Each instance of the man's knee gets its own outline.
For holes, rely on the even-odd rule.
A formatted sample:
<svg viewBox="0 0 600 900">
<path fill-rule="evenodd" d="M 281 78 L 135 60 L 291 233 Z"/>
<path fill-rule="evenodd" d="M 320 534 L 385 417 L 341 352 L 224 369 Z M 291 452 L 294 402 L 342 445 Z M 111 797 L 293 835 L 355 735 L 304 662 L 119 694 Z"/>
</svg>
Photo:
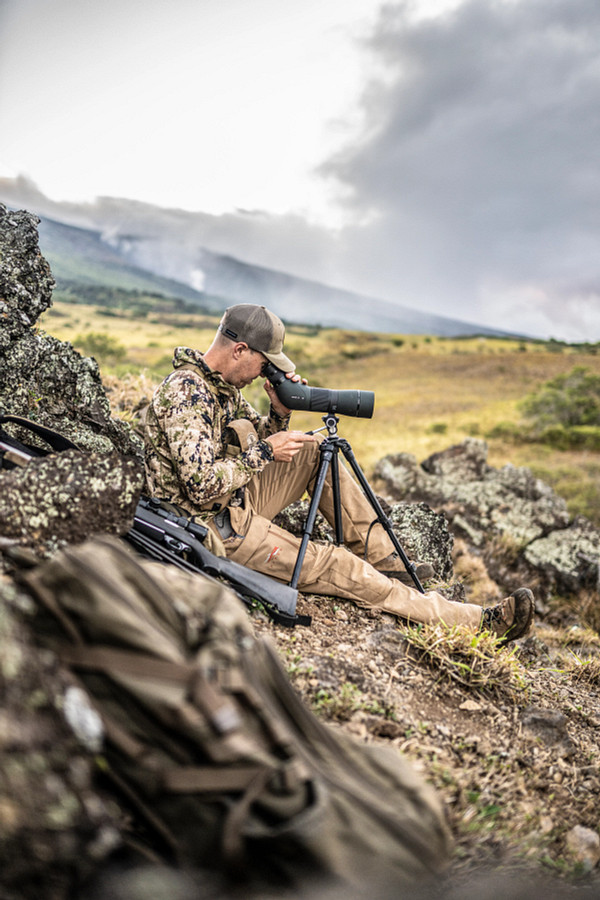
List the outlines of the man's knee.
<svg viewBox="0 0 600 900">
<path fill-rule="evenodd" d="M 323 443 L 324 438 L 322 434 L 317 434 L 313 436 L 315 441 L 308 441 L 303 443 L 302 447 L 296 456 L 303 457 L 309 459 L 315 459 L 319 457 L 322 441 Z"/>
</svg>

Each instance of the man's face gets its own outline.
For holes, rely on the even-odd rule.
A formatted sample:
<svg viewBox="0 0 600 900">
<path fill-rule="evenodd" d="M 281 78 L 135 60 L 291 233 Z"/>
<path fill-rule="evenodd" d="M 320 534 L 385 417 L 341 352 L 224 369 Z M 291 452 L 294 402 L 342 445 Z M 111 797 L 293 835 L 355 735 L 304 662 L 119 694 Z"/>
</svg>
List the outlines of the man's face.
<svg viewBox="0 0 600 900">
<path fill-rule="evenodd" d="M 236 364 L 235 370 L 229 380 L 231 384 L 240 389 L 247 386 L 260 376 L 263 367 L 267 359 L 259 352 L 246 347 L 241 354 Z"/>
</svg>

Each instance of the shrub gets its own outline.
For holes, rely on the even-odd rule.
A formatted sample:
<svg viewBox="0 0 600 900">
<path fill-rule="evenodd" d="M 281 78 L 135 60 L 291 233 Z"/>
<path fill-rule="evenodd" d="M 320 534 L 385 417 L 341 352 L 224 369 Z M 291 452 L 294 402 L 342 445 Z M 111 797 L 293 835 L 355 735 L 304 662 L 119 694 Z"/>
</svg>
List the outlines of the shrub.
<svg viewBox="0 0 600 900">
<path fill-rule="evenodd" d="M 568 427 L 556 424 L 545 429 L 536 435 L 536 440 L 540 442 L 560 450 L 578 449 L 596 451 L 600 451 L 600 426 L 587 425 Z"/>
<path fill-rule="evenodd" d="M 126 348 L 115 338 L 105 333 L 90 332 L 79 335 L 72 342 L 86 354 L 94 357 L 100 361 L 111 361 L 115 362 L 123 359 L 127 353 Z"/>
<path fill-rule="evenodd" d="M 523 428 L 517 424 L 511 422 L 503 421 L 498 423 L 491 429 L 485 433 L 485 437 L 489 439 L 498 439 L 517 443 L 526 439 Z"/>
<path fill-rule="evenodd" d="M 534 427 L 541 431 L 549 426 L 560 425 L 568 427 L 577 426 L 600 426 L 600 377 L 583 367 L 575 367 L 571 372 L 560 375 L 542 385 L 539 390 L 527 396 L 521 404 L 521 409 L 527 418 L 532 420 Z"/>
</svg>

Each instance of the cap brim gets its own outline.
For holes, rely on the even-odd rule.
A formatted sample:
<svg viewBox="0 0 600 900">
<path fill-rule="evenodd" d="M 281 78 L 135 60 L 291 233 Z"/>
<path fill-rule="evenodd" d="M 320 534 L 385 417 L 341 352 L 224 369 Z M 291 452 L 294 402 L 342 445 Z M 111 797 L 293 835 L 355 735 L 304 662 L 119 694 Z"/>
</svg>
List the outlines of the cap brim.
<svg viewBox="0 0 600 900">
<path fill-rule="evenodd" d="M 263 351 L 260 351 L 264 357 L 285 373 L 295 372 L 296 366 L 286 355 L 281 352 L 276 354 Z"/>
</svg>

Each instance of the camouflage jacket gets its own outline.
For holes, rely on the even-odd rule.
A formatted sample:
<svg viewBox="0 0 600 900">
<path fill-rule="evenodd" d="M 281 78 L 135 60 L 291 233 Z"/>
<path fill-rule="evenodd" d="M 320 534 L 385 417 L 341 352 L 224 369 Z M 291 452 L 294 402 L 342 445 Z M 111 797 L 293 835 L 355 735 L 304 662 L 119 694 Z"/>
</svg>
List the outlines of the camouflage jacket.
<svg viewBox="0 0 600 900">
<path fill-rule="evenodd" d="M 144 426 L 146 475 L 150 495 L 168 499 L 194 514 L 210 515 L 217 499 L 240 489 L 273 459 L 273 450 L 265 438 L 288 427 L 289 417 L 282 418 L 271 408 L 269 416 L 261 416 L 244 398 L 239 389 L 227 383 L 204 363 L 202 353 L 181 346 L 174 351 L 174 371 L 156 388 L 147 411 Z M 231 436 L 228 426 L 236 419 L 248 419 L 256 430 L 259 440 L 236 455 L 229 455 L 227 451 Z"/>
</svg>

